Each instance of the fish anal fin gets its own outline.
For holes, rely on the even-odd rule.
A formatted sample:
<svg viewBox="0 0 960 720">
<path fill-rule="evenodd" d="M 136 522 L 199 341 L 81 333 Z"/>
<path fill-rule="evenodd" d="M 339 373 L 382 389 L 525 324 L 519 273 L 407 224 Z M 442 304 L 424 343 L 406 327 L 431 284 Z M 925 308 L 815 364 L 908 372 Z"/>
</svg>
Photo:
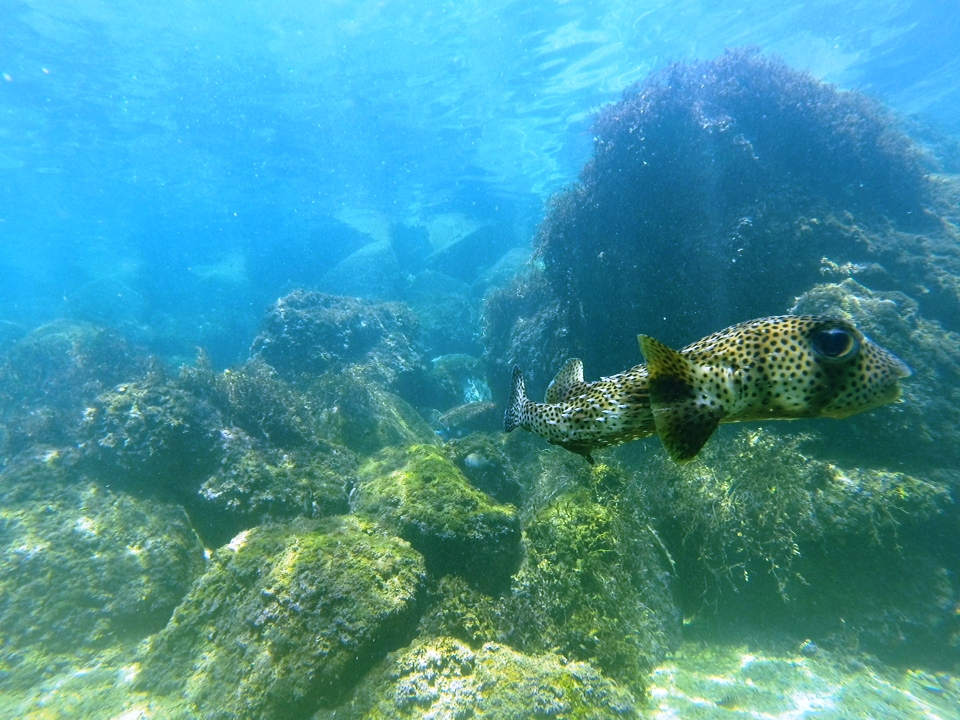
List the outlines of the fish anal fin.
<svg viewBox="0 0 960 720">
<path fill-rule="evenodd" d="M 548 386 L 545 395 L 545 403 L 554 404 L 565 401 L 579 385 L 583 384 L 583 365 L 581 360 L 577 358 L 570 358 L 564 364 Z"/>
<path fill-rule="evenodd" d="M 687 357 L 652 338 L 641 335 L 638 340 L 648 365 L 649 392 L 656 431 L 668 453 L 674 461 L 685 462 L 693 459 L 716 429 L 726 412 L 722 406 L 709 397 L 703 395 L 698 389 L 702 384 L 703 370 Z"/>
</svg>

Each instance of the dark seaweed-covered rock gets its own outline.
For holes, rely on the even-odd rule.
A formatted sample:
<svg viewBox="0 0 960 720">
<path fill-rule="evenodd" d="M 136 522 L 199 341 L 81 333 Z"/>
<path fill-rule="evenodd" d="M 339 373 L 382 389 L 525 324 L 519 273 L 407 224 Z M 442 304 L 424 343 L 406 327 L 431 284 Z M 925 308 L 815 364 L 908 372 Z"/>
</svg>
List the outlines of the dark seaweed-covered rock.
<svg viewBox="0 0 960 720">
<path fill-rule="evenodd" d="M 213 470 L 219 459 L 220 430 L 223 426 L 221 414 L 212 404 L 183 388 L 158 370 L 131 382 L 118 384 L 113 390 L 103 393 L 85 410 L 79 432 L 86 457 L 99 472 L 127 485 L 183 496 L 190 494 L 200 478 Z"/>
<path fill-rule="evenodd" d="M 419 346 L 419 322 L 405 305 L 398 303 L 378 303 L 308 291 L 298 290 L 280 299 L 269 309 L 251 349 L 251 354 L 277 369 L 285 378 L 295 377 L 303 373 L 320 374 L 329 370 L 340 371 L 352 366 L 360 366 L 368 379 L 391 386 L 405 375 L 419 370 L 421 362 Z"/>
<path fill-rule="evenodd" d="M 161 496 L 183 504 L 206 542 L 216 546 L 243 529 L 268 521 L 302 516 L 313 517 L 344 512 L 357 461 L 350 449 L 324 439 L 323 432 L 331 430 L 327 409 L 317 396 L 285 382 L 271 367 L 258 359 L 220 373 L 215 373 L 202 353 L 195 366 L 182 368 L 177 377 L 154 371 L 103 394 L 86 409 L 79 433 L 85 464 L 104 480 L 138 492 Z M 380 418 L 372 411 L 360 436 L 370 443 L 390 434 L 373 432 Z M 428 441 L 433 437 L 425 425 L 420 429 Z"/>
<path fill-rule="evenodd" d="M 0 630 L 4 666 L 28 673 L 29 668 L 20 668 L 24 650 L 77 657 L 90 652 L 137 641 L 162 628 L 204 566 L 204 549 L 182 508 L 154 500 L 142 499 L 111 490 L 77 473 L 74 460 L 52 449 L 37 458 L 25 458 L 0 473 Z"/>
<path fill-rule="evenodd" d="M 102 392 L 122 381 L 144 372 L 150 363 L 145 355 L 130 344 L 116 331 L 81 322 L 56 321 L 35 330 L 17 341 L 0 360 L 0 455 L 9 457 L 35 444 L 70 444 L 76 441 L 75 430 L 77 421 L 86 406 Z"/>
<path fill-rule="evenodd" d="M 447 636 L 421 642 L 392 654 L 363 682 L 349 702 L 334 710 L 317 713 L 316 720 L 367 720 L 449 718 L 487 718 L 491 720 L 525 720 L 529 718 L 580 720 L 605 720 L 637 717 L 637 701 L 628 691 L 606 678 L 586 663 L 570 662 L 556 654 L 524 655 L 500 644 L 488 643 L 476 650 Z"/>
<path fill-rule="evenodd" d="M 364 462 L 358 472 L 358 482 L 353 501 L 355 512 L 377 518 L 393 529 L 423 554 L 431 572 L 437 575 L 451 573 L 463 576 L 479 587 L 492 591 L 504 587 L 518 567 L 522 552 L 519 518 L 514 508 L 496 503 L 486 495 L 472 487 L 459 470 L 436 447 L 419 445 L 406 448 L 387 448 Z"/>
<path fill-rule="evenodd" d="M 955 553 L 949 548 L 958 528 L 956 508 L 948 488 L 940 480 L 874 469 L 846 469 L 813 458 L 799 450 L 804 437 L 785 438 L 765 431 L 732 433 L 705 449 L 699 463 L 683 466 L 650 457 L 644 486 L 661 534 L 678 567 L 678 594 L 686 613 L 695 614 L 710 602 L 720 623 L 765 623 L 820 641 L 842 633 L 845 642 L 898 661 L 953 664 L 958 660 L 960 624 L 953 609 L 960 594 Z"/>
<path fill-rule="evenodd" d="M 243 533 L 216 553 L 209 569 L 193 587 L 165 629 L 151 639 L 143 651 L 142 686 L 164 694 L 182 694 L 203 718 L 277 718 L 306 717 L 319 707 L 335 704 L 367 669 L 406 640 L 416 625 L 424 573 L 422 558 L 404 541 L 385 534 L 372 524 L 349 516 L 318 521 L 302 520 L 290 524 L 262 526 Z"/>
<path fill-rule="evenodd" d="M 543 387 L 567 355 L 582 357 L 589 377 L 621 371 L 641 360 L 634 336 L 641 331 L 677 348 L 740 320 L 782 312 L 794 298 L 819 281 L 824 256 L 836 264 L 886 268 L 885 288 L 910 292 L 926 284 L 937 291 L 917 299 L 931 316 L 960 330 L 960 287 L 948 277 L 960 275 L 960 258 L 955 231 L 928 212 L 938 192 L 928 178 L 921 153 L 884 110 L 860 94 L 840 91 L 757 53 L 736 50 L 711 61 L 672 65 L 625 92 L 621 101 L 604 109 L 596 119 L 594 151 L 577 184 L 554 198 L 538 236 L 530 275 L 491 295 L 484 310 L 489 375 L 497 396 L 505 392 L 511 363 L 520 362 L 534 387 Z M 858 231 L 836 232 L 836 224 Z"/>
<path fill-rule="evenodd" d="M 349 449 L 319 441 L 311 446 L 294 449 L 280 449 L 258 442 L 236 428 L 223 428 L 221 432 L 220 461 L 218 467 L 204 479 L 192 496 L 185 499 L 198 530 L 209 545 L 218 546 L 242 530 L 266 522 L 303 517 L 320 517 L 348 512 L 348 491 L 354 486 L 357 458 Z"/>
</svg>

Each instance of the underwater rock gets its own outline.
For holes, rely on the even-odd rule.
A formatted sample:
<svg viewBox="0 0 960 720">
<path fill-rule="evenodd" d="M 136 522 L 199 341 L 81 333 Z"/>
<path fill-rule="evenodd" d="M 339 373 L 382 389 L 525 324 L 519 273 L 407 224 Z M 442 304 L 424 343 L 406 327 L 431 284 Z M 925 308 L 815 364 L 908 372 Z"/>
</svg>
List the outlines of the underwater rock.
<svg viewBox="0 0 960 720">
<path fill-rule="evenodd" d="M 367 456 L 387 446 L 440 442 L 434 432 L 422 417 L 405 400 L 367 379 L 361 370 L 353 368 L 341 373 L 326 373 L 311 385 L 310 394 L 317 409 L 315 428 L 319 435 L 362 456 Z"/>
<path fill-rule="evenodd" d="M 157 370 L 131 382 L 119 384 L 113 390 L 103 393 L 84 411 L 79 428 L 82 448 L 88 461 L 97 472 L 127 485 L 173 494 L 181 499 L 192 494 L 200 478 L 213 471 L 219 459 L 218 447 L 223 420 L 219 410 L 209 402 L 180 386 Z"/>
<path fill-rule="evenodd" d="M 251 356 L 262 360 L 275 368 L 285 377 L 296 377 L 303 373 L 318 374 L 331 370 L 338 372 L 352 366 L 359 366 L 370 380 L 393 386 L 402 376 L 419 370 L 422 358 L 418 343 L 420 330 L 417 317 L 402 303 L 378 303 L 308 291 L 298 290 L 280 299 L 270 307 L 251 348 Z"/>
<path fill-rule="evenodd" d="M 416 312 L 421 324 L 423 344 L 430 356 L 454 353 L 479 353 L 482 348 L 479 341 L 481 302 L 471 291 L 470 286 L 454 278 L 439 272 L 426 270 L 411 277 L 405 287 L 402 298 Z"/>
<path fill-rule="evenodd" d="M 416 625 L 424 573 L 423 560 L 406 542 L 385 534 L 373 524 L 348 516 L 263 526 L 242 533 L 215 554 L 209 569 L 195 584 L 165 629 L 153 637 L 143 649 L 141 687 L 163 694 L 182 694 L 203 718 L 277 718 L 306 717 L 319 707 L 334 705 L 368 669 L 389 652 L 405 642 Z"/>
<path fill-rule="evenodd" d="M 817 437 L 811 445 L 819 458 L 829 458 L 860 467 L 888 467 L 923 473 L 935 468 L 956 468 L 960 463 L 960 334 L 944 330 L 939 324 L 922 317 L 916 302 L 898 292 L 874 292 L 849 278 L 837 284 L 818 285 L 799 297 L 790 312 L 826 314 L 851 320 L 868 336 L 893 352 L 911 367 L 913 375 L 902 382 L 902 403 L 846 420 L 841 428 L 829 422 L 817 426 Z"/>
<path fill-rule="evenodd" d="M 442 438 L 447 439 L 461 438 L 475 432 L 498 432 L 502 427 L 502 410 L 496 403 L 489 402 L 472 402 L 452 408 L 441 415 L 436 420 L 437 432 Z"/>
<path fill-rule="evenodd" d="M 354 512 L 377 518 L 413 545 L 424 557 L 430 572 L 436 575 L 451 573 L 463 576 L 478 587 L 493 592 L 505 586 L 518 567 L 522 554 L 520 526 L 515 508 L 496 503 L 486 495 L 472 487 L 459 470 L 435 447 L 419 445 L 406 448 L 386 448 L 363 463 L 358 472 L 358 482 L 352 501 Z"/>
<path fill-rule="evenodd" d="M 600 504 L 586 487 L 577 487 L 551 501 L 537 513 L 524 529 L 527 554 L 523 565 L 498 605 L 497 621 L 503 641 L 524 652 L 554 651 L 572 660 L 587 661 L 618 682 L 642 695 L 650 669 L 680 640 L 680 616 L 671 594 L 668 559 L 640 508 L 629 508 L 611 501 Z M 587 481 L 597 487 L 622 482 L 617 469 L 599 463 L 586 471 L 591 476 Z"/>
<path fill-rule="evenodd" d="M 491 393 L 487 383 L 481 361 L 473 356 L 461 353 L 453 353 L 436 357 L 431 361 L 423 381 L 424 389 L 419 395 L 423 405 L 438 409 L 442 412 L 466 404 L 491 400 Z"/>
<path fill-rule="evenodd" d="M 427 260 L 428 267 L 456 278 L 468 284 L 472 283 L 483 270 L 493 265 L 505 253 L 518 243 L 514 231 L 508 225 L 487 225 L 479 228 L 455 240 L 433 253 Z"/>
<path fill-rule="evenodd" d="M 43 326 L 16 341 L 0 362 L 0 456 L 11 456 L 35 443 L 55 445 L 75 443 L 76 421 L 86 406 L 103 391 L 130 377 L 140 375 L 151 365 L 145 354 L 130 344 L 116 331 L 85 323 L 60 320 Z"/>
<path fill-rule="evenodd" d="M 101 484 L 81 475 L 72 459 L 51 448 L 38 458 L 23 458 L 0 474 L 0 634 L 3 638 L 2 666 L 29 673 L 29 668 L 18 667 L 26 656 L 23 649 L 32 648 L 33 663 L 46 654 L 61 654 L 75 659 L 96 650 L 133 643 L 162 628 L 204 566 L 204 548 L 182 508 L 154 500 L 142 499 L 106 488 Z"/>
<path fill-rule="evenodd" d="M 317 285 L 321 291 L 335 295 L 363 298 L 369 301 L 398 300 L 402 284 L 400 268 L 397 257 L 389 241 L 384 240 L 369 243 L 342 260 L 333 268 L 323 275 Z"/>
<path fill-rule="evenodd" d="M 947 657 L 960 661 L 960 623 L 953 609 L 960 594 L 954 559 L 943 550 L 957 534 L 957 512 L 949 489 L 935 479 L 872 469 L 846 469 L 811 457 L 799 449 L 807 436 L 783 437 L 764 430 L 745 434 L 737 433 L 708 449 L 696 465 L 679 466 L 648 457 L 645 490 L 661 535 L 678 568 L 677 596 L 687 614 L 729 625 L 756 623 L 761 626 L 785 628 L 821 643 L 844 628 L 845 641 L 890 659 L 940 663 Z M 707 604 L 714 612 L 703 613 Z"/>
<path fill-rule="evenodd" d="M 363 682 L 349 702 L 334 710 L 317 713 L 315 720 L 382 720 L 400 718 L 488 718 L 492 720 L 522 720 L 528 718 L 566 718 L 572 720 L 602 720 L 637 717 L 637 702 L 631 694 L 586 663 L 568 661 L 552 653 L 530 656 L 519 653 L 505 646 L 489 642 L 476 650 L 452 638 L 440 637 L 418 643 L 392 654 Z"/>
<path fill-rule="evenodd" d="M 402 273 L 415 273 L 423 268 L 426 259 L 432 251 L 428 227 L 422 225 L 402 223 L 393 223 L 390 229 L 390 243 Z"/>
<path fill-rule="evenodd" d="M 576 185 L 554 197 L 540 229 L 530 274 L 489 295 L 484 310 L 488 371 L 497 398 L 502 388 L 494 378 L 508 375 L 511 364 L 520 363 L 536 385 L 546 384 L 565 356 L 581 357 L 592 377 L 619 372 L 641 360 L 634 337 L 641 331 L 675 348 L 741 320 L 774 314 L 819 280 L 824 256 L 840 265 L 890 262 L 886 237 L 893 231 L 931 239 L 900 250 L 898 262 L 886 268 L 907 293 L 921 286 L 946 262 L 960 276 L 960 251 L 954 230 L 925 210 L 935 202 L 937 189 L 929 180 L 921 151 L 880 106 L 859 94 L 841 91 L 751 51 L 730 51 L 715 60 L 672 65 L 625 92 L 622 101 L 604 108 L 595 120 L 593 154 Z M 960 327 L 960 293 L 954 280 L 953 314 L 940 301 L 938 318 Z M 831 217 L 862 232 L 833 232 Z"/>
<path fill-rule="evenodd" d="M 330 443 L 318 442 L 311 448 L 284 449 L 263 445 L 236 428 L 224 428 L 221 432 L 221 457 L 219 466 L 202 482 L 193 498 L 186 501 L 199 533 L 209 546 L 219 546 L 242 530 L 267 522 L 303 517 L 315 518 L 346 513 L 348 509 L 348 495 L 355 482 L 355 474 L 358 461 L 350 450 Z"/>
</svg>

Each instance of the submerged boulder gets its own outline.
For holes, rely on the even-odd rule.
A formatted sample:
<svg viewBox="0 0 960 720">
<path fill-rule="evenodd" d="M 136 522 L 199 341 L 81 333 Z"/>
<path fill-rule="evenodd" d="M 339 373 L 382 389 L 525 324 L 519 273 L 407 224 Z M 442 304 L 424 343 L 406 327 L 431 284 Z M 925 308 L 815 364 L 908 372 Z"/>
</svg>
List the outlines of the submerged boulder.
<svg viewBox="0 0 960 720">
<path fill-rule="evenodd" d="M 525 655 L 499 644 L 489 643 L 475 650 L 453 638 L 441 637 L 419 643 L 392 654 L 361 686 L 350 701 L 335 710 L 318 713 L 317 720 L 367 720 L 449 718 L 488 718 L 492 720 L 524 720 L 528 718 L 583 720 L 602 720 L 637 717 L 637 701 L 628 691 L 606 678 L 587 663 L 570 662 L 555 654 Z"/>
<path fill-rule="evenodd" d="M 839 266 L 882 266 L 887 273 L 875 274 L 883 289 L 912 293 L 929 316 L 960 330 L 960 293 L 955 279 L 960 273 L 956 231 L 927 210 L 937 202 L 939 190 L 929 179 L 923 153 L 884 109 L 861 94 L 842 91 L 752 51 L 730 51 L 715 60 L 674 64 L 624 92 L 622 100 L 603 109 L 594 122 L 594 151 L 577 184 L 554 198 L 540 230 L 530 273 L 490 296 L 484 310 L 486 344 L 495 396 L 505 392 L 511 364 L 520 363 L 534 387 L 546 384 L 566 355 L 581 357 L 589 378 L 618 372 L 641 361 L 634 336 L 640 331 L 677 348 L 739 321 L 780 312 L 820 279 L 824 256 Z"/>
<path fill-rule="evenodd" d="M 16 341 L 0 359 L 0 456 L 10 457 L 36 444 L 56 445 L 76 443 L 76 424 L 84 409 L 101 393 L 121 382 L 144 372 L 150 364 L 145 354 L 127 341 L 116 331 L 88 323 L 60 320 L 40 327 Z"/>
<path fill-rule="evenodd" d="M 281 298 L 270 307 L 251 348 L 252 357 L 261 359 L 278 370 L 284 377 L 294 378 L 303 373 L 318 375 L 328 371 L 339 372 L 351 367 L 361 368 L 365 376 L 384 385 L 393 385 L 404 376 L 419 370 L 422 359 L 418 342 L 420 329 L 416 316 L 402 303 L 379 303 L 309 291 L 297 290 Z"/>
<path fill-rule="evenodd" d="M 162 628 L 204 567 L 204 548 L 181 507 L 116 492 L 79 474 L 72 460 L 51 449 L 39 458 L 23 459 L 0 474 L 0 631 L 4 667 L 19 669 L 26 648 L 32 648 L 34 661 L 45 654 L 65 654 L 74 659 L 93 651 L 135 642 Z"/>
<path fill-rule="evenodd" d="M 346 447 L 361 456 L 367 456 L 389 446 L 400 446 L 412 444 L 435 444 L 439 442 L 435 433 L 413 407 L 402 398 L 368 379 L 362 370 L 353 368 L 340 373 L 329 372 L 316 380 L 310 387 L 310 395 L 316 409 L 315 429 L 318 434 L 330 441 Z"/>
<path fill-rule="evenodd" d="M 362 675 L 388 652 L 407 641 L 418 620 L 418 598 L 424 577 L 423 559 L 406 542 L 388 535 L 371 523 L 350 517 L 262 526 L 243 533 L 216 553 L 209 569 L 194 586 L 165 629 L 152 638 L 143 651 L 142 687 L 164 694 L 180 693 L 204 718 L 276 718 L 305 717 L 318 708 L 335 704 Z"/>
<path fill-rule="evenodd" d="M 449 573 L 461 575 L 480 587 L 491 591 L 504 587 L 517 568 L 522 554 L 520 523 L 515 509 L 498 503 L 471 485 L 457 468 L 436 447 L 420 445 L 406 448 L 388 448 L 373 456 L 360 466 L 353 502 L 355 512 L 377 518 L 393 529 L 422 553 L 431 572 L 438 575 Z"/>
</svg>

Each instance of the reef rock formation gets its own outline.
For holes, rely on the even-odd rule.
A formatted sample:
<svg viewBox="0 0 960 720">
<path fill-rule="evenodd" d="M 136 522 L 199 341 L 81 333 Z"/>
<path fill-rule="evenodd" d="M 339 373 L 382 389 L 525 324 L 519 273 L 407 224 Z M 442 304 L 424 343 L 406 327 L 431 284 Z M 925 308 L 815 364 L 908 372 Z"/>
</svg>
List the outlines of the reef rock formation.
<svg viewBox="0 0 960 720">
<path fill-rule="evenodd" d="M 555 197 L 539 232 L 534 260 L 528 275 L 489 297 L 485 308 L 487 353 L 496 396 L 503 392 L 511 364 L 521 363 L 533 386 L 545 386 L 565 356 L 581 356 L 591 377 L 618 372 L 641 361 L 634 335 L 643 331 L 676 348 L 734 322 L 784 312 L 801 293 L 822 279 L 822 269 L 857 273 L 870 288 L 914 293 L 927 315 L 960 330 L 960 258 L 955 231 L 933 214 L 939 195 L 921 151 L 878 104 L 857 93 L 844 92 L 751 51 L 731 51 L 712 61 L 674 64 L 625 92 L 622 101 L 605 108 L 596 119 L 593 155 L 575 185 Z"/>
</svg>

